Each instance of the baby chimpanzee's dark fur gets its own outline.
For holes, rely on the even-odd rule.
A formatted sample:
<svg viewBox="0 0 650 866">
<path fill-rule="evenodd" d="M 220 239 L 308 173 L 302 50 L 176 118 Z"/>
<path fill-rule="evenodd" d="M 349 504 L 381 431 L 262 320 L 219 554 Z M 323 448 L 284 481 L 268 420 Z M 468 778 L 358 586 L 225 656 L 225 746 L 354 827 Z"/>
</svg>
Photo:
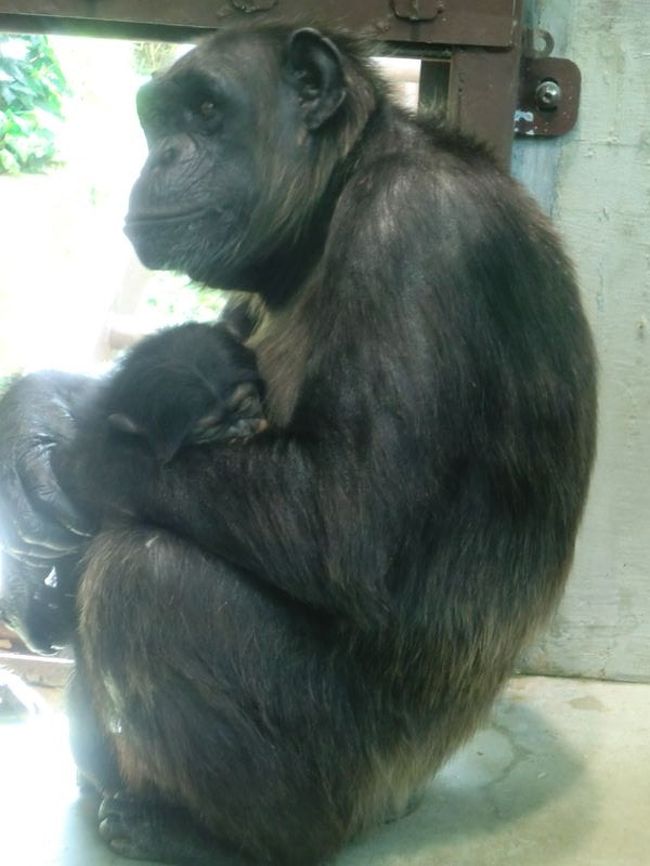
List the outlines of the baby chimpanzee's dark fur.
<svg viewBox="0 0 650 866">
<path fill-rule="evenodd" d="M 162 331 L 142 340 L 124 358 L 99 396 L 98 415 L 102 422 L 106 419 L 114 429 L 142 439 L 161 462 L 169 462 L 183 446 L 245 438 L 266 428 L 262 405 L 263 385 L 257 369 L 254 352 L 242 345 L 225 324 L 207 324 L 189 323 Z"/>
<path fill-rule="evenodd" d="M 221 440 L 181 449 L 166 463 L 153 454 L 166 423 L 139 437 L 88 436 L 66 409 L 87 383 L 51 374 L 18 382 L 0 406 L 0 507 L 4 509 L 6 544 L 19 556 L 73 544 L 71 503 L 102 527 L 86 551 L 78 595 L 79 624 L 72 720 L 77 761 L 106 795 L 99 814 L 100 831 L 113 850 L 129 856 L 203 866 L 315 866 L 330 857 L 355 833 L 404 809 L 412 794 L 484 718 L 525 640 L 554 610 L 570 568 L 595 450 L 595 355 L 570 264 L 546 219 L 480 147 L 407 114 L 392 103 L 360 47 L 347 36 L 279 26 L 217 33 L 142 89 L 137 103 L 151 153 L 132 194 L 126 231 L 145 265 L 185 271 L 198 281 L 239 292 L 224 316 L 242 318 L 265 385 L 269 430 L 243 441 Z"/>
</svg>

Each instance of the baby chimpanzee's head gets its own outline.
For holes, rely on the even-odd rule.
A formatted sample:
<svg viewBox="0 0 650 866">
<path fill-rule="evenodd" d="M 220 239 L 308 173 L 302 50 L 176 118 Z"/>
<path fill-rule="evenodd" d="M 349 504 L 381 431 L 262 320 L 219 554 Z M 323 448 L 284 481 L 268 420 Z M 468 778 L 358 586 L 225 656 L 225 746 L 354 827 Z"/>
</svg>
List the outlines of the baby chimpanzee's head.
<svg viewBox="0 0 650 866">
<path fill-rule="evenodd" d="M 127 353 L 109 379 L 104 397 L 108 421 L 114 428 L 126 434 L 142 437 L 161 461 L 168 463 L 182 447 L 251 436 L 266 428 L 267 423 L 263 416 L 264 386 L 258 372 L 254 353 L 240 343 L 225 325 L 189 323 L 161 331 L 143 340 Z"/>
</svg>

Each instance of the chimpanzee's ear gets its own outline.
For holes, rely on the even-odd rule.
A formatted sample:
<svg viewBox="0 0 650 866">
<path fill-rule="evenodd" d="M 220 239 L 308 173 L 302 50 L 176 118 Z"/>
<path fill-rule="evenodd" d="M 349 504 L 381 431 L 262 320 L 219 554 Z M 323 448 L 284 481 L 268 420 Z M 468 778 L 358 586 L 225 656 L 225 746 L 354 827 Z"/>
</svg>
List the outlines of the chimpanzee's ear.
<svg viewBox="0 0 650 866">
<path fill-rule="evenodd" d="M 305 125 L 309 130 L 315 130 L 328 120 L 338 109 L 346 95 L 342 61 L 341 55 L 333 42 L 313 28 L 303 28 L 293 32 L 289 40 L 287 54 L 288 70 L 299 99 Z"/>
</svg>

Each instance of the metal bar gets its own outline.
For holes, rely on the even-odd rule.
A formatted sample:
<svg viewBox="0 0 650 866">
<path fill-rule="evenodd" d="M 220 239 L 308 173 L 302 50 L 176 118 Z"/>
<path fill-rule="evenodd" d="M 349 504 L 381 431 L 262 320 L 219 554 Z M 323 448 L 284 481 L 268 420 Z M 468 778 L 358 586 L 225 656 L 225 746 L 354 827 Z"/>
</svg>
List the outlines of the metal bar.
<svg viewBox="0 0 650 866">
<path fill-rule="evenodd" d="M 395 5 L 385 0 L 323 0 L 306 4 L 303 0 L 186 0 L 182 3 L 164 0 L 75 0 L 7 0 L 0 3 L 0 29 L 29 31 L 37 26 L 42 33 L 49 18 L 58 32 L 77 32 L 88 21 L 94 26 L 84 32 L 102 35 L 123 35 L 125 31 L 118 28 L 128 26 L 130 35 L 145 38 L 160 38 L 161 27 L 171 27 L 171 38 L 179 38 L 179 28 L 186 38 L 205 29 L 213 29 L 243 18 L 260 20 L 283 17 L 289 20 L 312 19 L 324 25 L 339 25 L 384 41 L 426 45 L 461 45 L 509 49 L 514 39 L 513 10 L 518 0 L 439 0 L 433 17 L 428 20 L 412 20 L 398 16 Z M 38 16 L 32 26 L 27 19 L 22 29 L 16 16 Z M 149 29 L 152 25 L 157 28 L 154 37 Z"/>
<path fill-rule="evenodd" d="M 513 51 L 505 53 L 478 51 L 462 51 L 455 54 L 452 60 L 450 76 L 449 120 L 462 131 L 489 144 L 498 161 L 505 167 L 509 165 L 513 136 L 513 120 L 516 104 L 519 62 L 519 52 Z"/>
<path fill-rule="evenodd" d="M 502 52 L 478 49 L 462 49 L 452 55 L 450 73 L 448 119 L 461 130 L 489 144 L 495 156 L 504 168 L 509 168 L 513 138 L 514 116 L 517 105 L 521 54 L 521 0 L 516 0 L 516 11 L 515 15 L 516 33 L 514 44 L 510 51 Z"/>
<path fill-rule="evenodd" d="M 15 33 L 69 35 L 87 37 L 95 37 L 119 39 L 163 41 L 170 42 L 192 42 L 209 31 L 194 27 L 180 27 L 158 24 L 142 24 L 126 22 L 104 21 L 93 19 L 79 19 L 38 15 L 6 14 L 0 13 L 0 31 Z"/>
</svg>

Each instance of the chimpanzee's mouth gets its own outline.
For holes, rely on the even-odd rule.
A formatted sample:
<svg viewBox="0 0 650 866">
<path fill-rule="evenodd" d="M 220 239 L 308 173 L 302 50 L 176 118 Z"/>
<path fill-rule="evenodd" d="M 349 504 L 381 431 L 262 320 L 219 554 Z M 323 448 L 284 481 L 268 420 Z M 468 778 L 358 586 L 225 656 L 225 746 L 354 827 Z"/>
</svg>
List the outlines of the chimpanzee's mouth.
<svg viewBox="0 0 650 866">
<path fill-rule="evenodd" d="M 207 214 L 209 209 L 206 205 L 195 209 L 170 213 L 140 210 L 133 213 L 129 212 L 126 217 L 125 222 L 125 232 L 132 226 L 137 226 L 155 223 L 159 223 L 185 221 L 203 217 Z"/>
</svg>

